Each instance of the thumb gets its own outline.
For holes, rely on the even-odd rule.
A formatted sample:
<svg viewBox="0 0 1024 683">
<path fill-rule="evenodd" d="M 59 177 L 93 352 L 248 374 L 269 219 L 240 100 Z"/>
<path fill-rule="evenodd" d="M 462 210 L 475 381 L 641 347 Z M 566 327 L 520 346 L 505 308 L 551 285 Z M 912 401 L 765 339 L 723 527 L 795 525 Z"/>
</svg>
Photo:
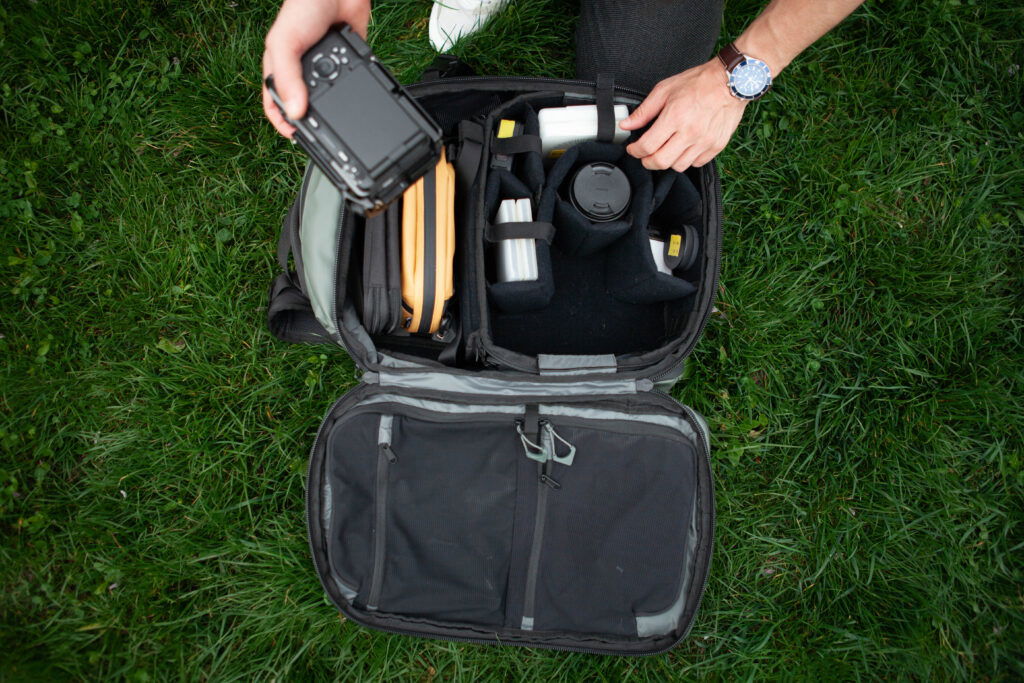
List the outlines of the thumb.
<svg viewBox="0 0 1024 683">
<path fill-rule="evenodd" d="M 292 49 L 276 51 L 273 56 L 273 67 L 274 85 L 283 102 L 288 117 L 293 120 L 300 118 L 305 114 L 307 105 L 307 90 L 302 78 L 300 53 Z"/>
<path fill-rule="evenodd" d="M 619 123 L 619 127 L 624 130 L 635 130 L 641 128 L 646 125 L 656 117 L 663 107 L 667 98 L 664 89 L 655 87 L 643 102 L 625 119 Z"/>
</svg>

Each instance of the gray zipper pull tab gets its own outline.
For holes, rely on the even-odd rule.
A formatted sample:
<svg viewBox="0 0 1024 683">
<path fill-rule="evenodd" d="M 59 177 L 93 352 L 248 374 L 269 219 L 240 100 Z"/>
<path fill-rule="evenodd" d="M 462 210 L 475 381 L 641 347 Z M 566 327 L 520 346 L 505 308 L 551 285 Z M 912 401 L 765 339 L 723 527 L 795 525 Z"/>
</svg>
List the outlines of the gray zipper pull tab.
<svg viewBox="0 0 1024 683">
<path fill-rule="evenodd" d="M 545 463 L 549 458 L 547 451 L 543 447 L 529 439 L 524 430 L 524 424 L 522 420 L 516 420 L 516 430 L 519 436 L 525 452 L 528 458 L 532 459 L 540 463 Z"/>
<path fill-rule="evenodd" d="M 394 452 L 389 444 L 385 443 L 380 443 L 379 448 L 380 452 L 386 457 L 389 463 L 393 463 L 397 462 L 397 456 Z"/>
<path fill-rule="evenodd" d="M 550 454 L 551 459 L 556 463 L 567 466 L 572 466 L 576 452 L 576 447 L 565 439 L 555 431 L 549 420 L 543 421 L 543 427 L 548 435 L 548 442 L 551 445 Z M 558 455 L 558 448 L 554 441 L 557 440 L 569 448 L 568 452 L 562 456 Z"/>
</svg>

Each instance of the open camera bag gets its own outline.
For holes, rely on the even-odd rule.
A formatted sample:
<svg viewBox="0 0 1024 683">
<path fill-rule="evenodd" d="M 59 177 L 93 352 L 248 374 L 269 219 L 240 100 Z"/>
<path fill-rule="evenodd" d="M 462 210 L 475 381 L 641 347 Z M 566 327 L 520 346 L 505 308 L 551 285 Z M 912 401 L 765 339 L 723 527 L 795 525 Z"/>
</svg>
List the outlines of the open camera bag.
<svg viewBox="0 0 1024 683">
<path fill-rule="evenodd" d="M 528 78 L 437 77 L 407 87 L 442 128 L 457 173 L 454 323 L 444 336 L 370 334 L 360 317 L 368 220 L 347 207 L 343 197 L 312 164 L 285 220 L 277 254 L 283 270 L 271 286 L 268 320 L 273 334 L 287 341 L 336 343 L 344 347 L 361 370 L 360 383 L 329 407 L 311 448 L 307 488 L 307 522 L 314 565 L 327 595 L 350 621 L 384 631 L 452 640 L 522 645 L 605 654 L 644 655 L 669 650 L 688 634 L 705 590 L 713 544 L 714 504 L 707 423 L 669 395 L 712 310 L 720 261 L 721 191 L 714 163 L 679 174 L 671 170 L 638 175 L 632 211 L 663 224 L 686 220 L 696 225 L 701 240 L 697 262 L 677 277 L 656 272 L 646 234 L 631 222 L 584 225 L 550 186 L 548 175 L 563 172 L 571 155 L 602 158 L 618 154 L 608 143 L 582 143 L 545 171 L 535 144 L 505 143 L 500 152 L 516 155 L 516 174 L 489 168 L 498 119 L 522 120 L 527 137 L 537 135 L 536 111 L 542 107 L 597 103 L 602 112 L 619 103 L 634 108 L 644 96 L 601 79 L 598 83 Z M 493 282 L 493 250 L 496 239 L 536 237 L 540 278 L 534 282 Z M 535 205 L 535 223 L 491 225 L 500 195 L 525 191 Z"/>
</svg>

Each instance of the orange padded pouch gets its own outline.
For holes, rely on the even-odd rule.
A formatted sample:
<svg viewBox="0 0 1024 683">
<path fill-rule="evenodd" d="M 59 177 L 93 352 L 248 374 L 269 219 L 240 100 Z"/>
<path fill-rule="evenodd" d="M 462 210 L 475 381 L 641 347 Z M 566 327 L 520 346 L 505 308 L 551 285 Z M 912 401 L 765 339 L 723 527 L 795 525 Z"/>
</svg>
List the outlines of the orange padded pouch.
<svg viewBox="0 0 1024 683">
<path fill-rule="evenodd" d="M 454 294 L 453 269 L 455 236 L 454 217 L 454 200 L 455 178 L 454 168 L 443 152 L 438 165 L 405 191 L 403 197 L 401 258 L 403 313 L 403 326 L 411 333 L 432 334 L 440 328 L 447 303 Z"/>
</svg>

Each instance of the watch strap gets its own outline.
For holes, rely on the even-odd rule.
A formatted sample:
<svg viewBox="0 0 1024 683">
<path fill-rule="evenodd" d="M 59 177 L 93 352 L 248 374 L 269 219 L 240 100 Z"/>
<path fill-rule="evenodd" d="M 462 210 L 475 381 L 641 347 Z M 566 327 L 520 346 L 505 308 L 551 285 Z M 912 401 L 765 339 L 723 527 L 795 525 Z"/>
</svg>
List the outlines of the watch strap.
<svg viewBox="0 0 1024 683">
<path fill-rule="evenodd" d="M 736 48 L 735 43 L 729 43 L 718 53 L 718 57 L 725 67 L 727 72 L 730 72 L 747 57 Z"/>
</svg>

